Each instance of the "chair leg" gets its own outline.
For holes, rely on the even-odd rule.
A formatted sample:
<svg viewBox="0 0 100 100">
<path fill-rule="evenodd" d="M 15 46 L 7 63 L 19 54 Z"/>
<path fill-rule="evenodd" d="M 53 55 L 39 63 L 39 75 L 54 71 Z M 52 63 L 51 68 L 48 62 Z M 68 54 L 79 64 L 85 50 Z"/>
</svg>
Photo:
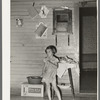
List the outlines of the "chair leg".
<svg viewBox="0 0 100 100">
<path fill-rule="evenodd" d="M 52 100 L 54 99 L 55 92 L 52 86 L 51 87 L 51 96 Z"/>
<path fill-rule="evenodd" d="M 69 68 L 68 71 L 70 83 L 71 87 L 71 91 L 73 95 L 73 98 L 75 98 L 75 94 L 74 89 L 72 76 L 71 68 Z"/>
</svg>

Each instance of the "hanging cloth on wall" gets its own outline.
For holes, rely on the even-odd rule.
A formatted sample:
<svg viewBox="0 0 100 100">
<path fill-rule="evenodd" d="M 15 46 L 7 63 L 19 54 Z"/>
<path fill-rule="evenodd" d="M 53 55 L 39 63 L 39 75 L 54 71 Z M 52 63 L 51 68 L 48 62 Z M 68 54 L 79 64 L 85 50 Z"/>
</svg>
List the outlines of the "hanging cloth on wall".
<svg viewBox="0 0 100 100">
<path fill-rule="evenodd" d="M 41 7 L 40 13 L 39 14 L 41 18 L 47 18 L 47 16 L 49 12 L 48 8 L 44 5 Z"/>
</svg>

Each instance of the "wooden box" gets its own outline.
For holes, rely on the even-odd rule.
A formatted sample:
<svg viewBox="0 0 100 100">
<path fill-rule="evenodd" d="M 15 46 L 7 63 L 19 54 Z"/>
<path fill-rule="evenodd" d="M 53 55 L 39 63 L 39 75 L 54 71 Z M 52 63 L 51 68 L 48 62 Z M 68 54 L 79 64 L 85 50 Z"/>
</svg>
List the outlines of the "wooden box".
<svg viewBox="0 0 100 100">
<path fill-rule="evenodd" d="M 26 82 L 24 83 L 22 83 L 21 86 L 21 96 L 30 96 L 39 97 L 43 97 L 44 95 L 44 85 L 42 84 L 29 84 Z"/>
</svg>

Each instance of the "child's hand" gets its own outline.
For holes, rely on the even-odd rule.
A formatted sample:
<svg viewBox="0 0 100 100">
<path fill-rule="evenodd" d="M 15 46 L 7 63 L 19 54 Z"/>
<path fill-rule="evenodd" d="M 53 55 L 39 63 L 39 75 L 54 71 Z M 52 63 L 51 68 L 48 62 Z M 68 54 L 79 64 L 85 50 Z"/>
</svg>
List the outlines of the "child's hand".
<svg viewBox="0 0 100 100">
<path fill-rule="evenodd" d="M 43 62 L 46 62 L 48 60 L 44 59 Z"/>
<path fill-rule="evenodd" d="M 40 77 L 43 77 L 43 75 L 40 75 Z"/>
</svg>

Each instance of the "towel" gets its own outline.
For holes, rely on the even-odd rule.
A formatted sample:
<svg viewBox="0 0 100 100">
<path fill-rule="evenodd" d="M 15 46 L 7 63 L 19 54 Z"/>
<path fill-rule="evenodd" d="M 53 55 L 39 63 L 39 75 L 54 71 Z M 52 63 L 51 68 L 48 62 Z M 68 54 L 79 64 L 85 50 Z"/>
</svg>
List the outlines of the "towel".
<svg viewBox="0 0 100 100">
<path fill-rule="evenodd" d="M 58 65 L 57 72 L 58 77 L 60 78 L 64 75 L 66 74 L 68 68 L 74 68 L 75 66 L 75 64 L 72 64 L 64 62 L 63 63 L 59 63 Z"/>
</svg>

